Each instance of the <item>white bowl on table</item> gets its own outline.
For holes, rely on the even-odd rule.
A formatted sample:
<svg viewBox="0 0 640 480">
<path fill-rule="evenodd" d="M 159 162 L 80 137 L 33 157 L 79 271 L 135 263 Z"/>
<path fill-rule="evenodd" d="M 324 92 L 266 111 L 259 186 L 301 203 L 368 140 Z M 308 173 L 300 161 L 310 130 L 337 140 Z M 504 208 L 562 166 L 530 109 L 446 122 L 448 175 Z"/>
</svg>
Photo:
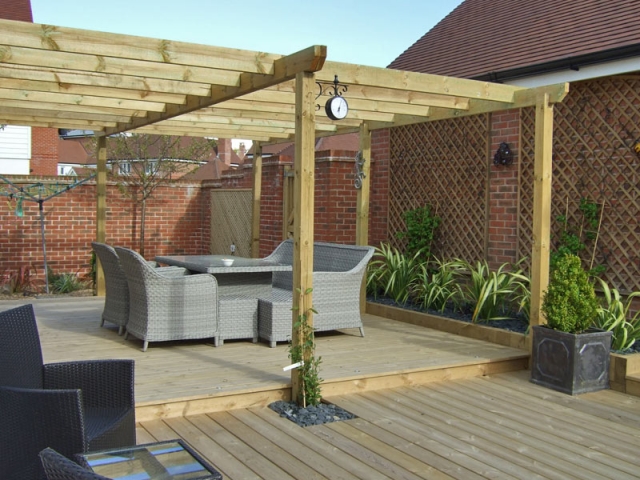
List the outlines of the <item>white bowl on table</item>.
<svg viewBox="0 0 640 480">
<path fill-rule="evenodd" d="M 222 258 L 221 260 L 223 264 L 223 265 L 228 267 L 232 265 L 234 261 L 234 259 L 230 258 Z"/>
</svg>

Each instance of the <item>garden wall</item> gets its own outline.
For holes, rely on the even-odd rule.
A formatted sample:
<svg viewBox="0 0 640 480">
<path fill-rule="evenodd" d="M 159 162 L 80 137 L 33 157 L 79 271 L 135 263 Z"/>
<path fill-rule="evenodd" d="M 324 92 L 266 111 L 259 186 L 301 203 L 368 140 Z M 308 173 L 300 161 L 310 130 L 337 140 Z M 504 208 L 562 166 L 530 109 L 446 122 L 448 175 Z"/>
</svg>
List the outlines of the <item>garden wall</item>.
<svg viewBox="0 0 640 480">
<path fill-rule="evenodd" d="M 158 255 L 183 254 L 207 254 L 210 248 L 210 200 L 212 189 L 246 189 L 252 187 L 252 166 L 248 165 L 226 175 L 220 181 L 190 182 L 180 180 L 159 189 L 153 198 L 148 201 L 145 237 L 145 258 L 151 259 Z M 96 237 L 96 181 L 88 181 L 44 203 L 47 256 L 49 267 L 56 273 L 77 273 L 82 277 L 90 273 L 91 243 Z M 355 162 L 355 152 L 337 151 L 323 151 L 316 154 L 315 240 L 351 244 L 355 241 L 357 191 L 353 186 Z M 8 277 L 24 266 L 31 266 L 40 286 L 44 285 L 43 258 L 38 204 L 24 201 L 22 218 L 15 215 L 16 201 L 4 196 L 5 201 L 0 204 L 0 284 L 6 283 Z M 293 165 L 293 159 L 284 156 L 267 158 L 263 162 L 260 237 L 260 256 L 267 256 L 283 240 L 283 211 L 284 169 Z M 107 186 L 106 242 L 139 250 L 139 232 L 140 212 L 119 190 L 115 183 L 109 182 Z M 14 176 L 9 179 L 18 186 L 25 186 L 40 183 L 51 189 L 58 190 L 74 183 L 76 177 L 54 177 Z"/>
<path fill-rule="evenodd" d="M 147 214 L 145 256 L 150 259 L 157 255 L 176 253 L 195 254 L 205 252 L 209 243 L 208 192 L 197 183 L 178 182 L 169 186 L 160 188 L 156 197 L 149 200 Z M 96 184 L 92 181 L 71 189 L 62 194 L 43 203 L 48 266 L 56 273 L 78 273 L 81 277 L 90 273 L 91 243 L 96 238 Z M 25 266 L 32 266 L 39 285 L 43 285 L 43 256 L 39 210 L 36 202 L 23 201 L 23 217 L 15 216 L 16 201 L 3 197 L 5 201 L 0 204 L 0 272 L 4 284 L 8 276 Z M 115 184 L 109 183 L 107 187 L 107 218 L 106 223 L 107 243 L 138 249 L 139 227 L 139 209 L 122 195 Z M 65 186 L 73 184 L 76 178 L 66 177 L 12 177 L 11 181 L 18 185 L 30 185 L 41 183 L 56 191 Z"/>
<path fill-rule="evenodd" d="M 405 229 L 403 212 L 429 203 L 443 220 L 433 247 L 434 254 L 442 258 L 459 257 L 469 261 L 486 259 L 494 266 L 531 256 L 532 235 L 535 108 L 523 109 L 394 128 L 373 133 L 372 152 L 375 164 L 372 181 L 371 212 L 381 212 L 377 217 L 373 214 L 370 243 L 389 242 L 402 249 L 403 244 L 395 234 Z M 581 197 L 605 206 L 597 241 L 585 241 L 586 247 L 581 254 L 586 265 L 590 265 L 595 250 L 594 266 L 606 266 L 604 277 L 611 286 L 623 291 L 640 290 L 640 191 L 639 160 L 632 147 L 640 138 L 640 75 L 626 75 L 571 84 L 567 99 L 555 106 L 554 122 L 552 213 L 552 244 L 557 244 L 563 226 L 555 218 L 566 214 L 572 227 L 580 232 L 582 219 L 579 209 Z M 496 166 L 492 159 L 501 142 L 507 142 L 515 154 L 513 164 Z M 378 194 L 388 188 L 388 196 Z"/>
</svg>

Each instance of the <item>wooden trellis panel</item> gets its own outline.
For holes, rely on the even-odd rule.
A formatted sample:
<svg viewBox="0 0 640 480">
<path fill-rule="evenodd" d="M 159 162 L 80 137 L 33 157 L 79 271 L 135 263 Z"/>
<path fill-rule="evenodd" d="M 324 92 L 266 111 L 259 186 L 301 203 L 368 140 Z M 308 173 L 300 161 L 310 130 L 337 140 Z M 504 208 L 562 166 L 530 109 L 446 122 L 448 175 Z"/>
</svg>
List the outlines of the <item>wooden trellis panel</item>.
<svg viewBox="0 0 640 480">
<path fill-rule="evenodd" d="M 211 254 L 230 254 L 230 245 L 234 244 L 236 248 L 235 255 L 243 257 L 251 257 L 252 196 L 251 190 L 218 190 L 211 192 Z"/>
<path fill-rule="evenodd" d="M 487 215 L 486 208 L 488 163 L 488 114 L 408 126 L 391 129 L 390 137 L 389 236 L 390 244 L 403 249 L 405 244 L 395 234 L 406 229 L 403 215 L 405 211 L 430 204 L 442 219 L 432 250 L 436 256 L 447 259 L 458 258 L 473 261 L 484 258 Z"/>
<path fill-rule="evenodd" d="M 640 290 L 640 177 L 638 170 L 640 162 L 633 149 L 633 145 L 640 137 L 640 75 L 616 77 L 572 84 L 570 93 L 563 103 L 556 105 L 554 117 L 552 214 L 552 244 L 556 241 L 560 232 L 560 224 L 556 220 L 557 215 L 564 215 L 568 204 L 569 224 L 578 224 L 581 220 L 579 209 L 580 199 L 585 198 L 598 203 L 606 202 L 594 264 L 606 265 L 604 277 L 611 285 L 622 291 Z M 533 107 L 521 110 L 521 183 L 519 256 L 530 255 L 532 242 L 531 232 L 532 214 L 535 113 Z M 590 264 L 594 244 L 587 242 L 587 248 L 582 257 L 586 265 Z"/>
</svg>

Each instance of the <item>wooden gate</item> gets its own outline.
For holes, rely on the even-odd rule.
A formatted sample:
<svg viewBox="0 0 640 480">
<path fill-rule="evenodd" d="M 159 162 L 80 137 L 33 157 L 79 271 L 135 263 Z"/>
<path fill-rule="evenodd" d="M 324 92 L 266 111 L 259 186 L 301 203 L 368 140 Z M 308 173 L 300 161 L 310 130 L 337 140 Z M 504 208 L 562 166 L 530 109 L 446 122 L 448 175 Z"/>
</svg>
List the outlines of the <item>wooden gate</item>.
<svg viewBox="0 0 640 480">
<path fill-rule="evenodd" d="M 231 254 L 231 245 L 235 246 L 235 256 L 251 257 L 252 197 L 251 190 L 215 190 L 211 192 L 211 233 L 210 254 Z"/>
</svg>

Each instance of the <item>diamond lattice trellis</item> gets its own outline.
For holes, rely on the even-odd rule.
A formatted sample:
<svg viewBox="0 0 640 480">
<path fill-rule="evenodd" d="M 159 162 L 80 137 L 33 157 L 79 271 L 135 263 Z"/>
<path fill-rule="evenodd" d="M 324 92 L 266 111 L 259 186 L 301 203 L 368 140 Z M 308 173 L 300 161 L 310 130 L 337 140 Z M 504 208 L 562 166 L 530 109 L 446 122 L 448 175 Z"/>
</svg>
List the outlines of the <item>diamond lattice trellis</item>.
<svg viewBox="0 0 640 480">
<path fill-rule="evenodd" d="M 581 217 L 579 207 L 581 197 L 605 205 L 600 232 L 596 247 L 594 265 L 604 264 L 607 269 L 604 275 L 609 284 L 622 291 L 640 290 L 640 176 L 638 172 L 639 160 L 632 147 L 640 137 L 640 75 L 616 77 L 572 84 L 570 93 L 563 103 L 556 105 L 554 118 L 552 218 L 568 213 L 570 224 L 579 224 Z M 532 107 L 521 111 L 521 171 L 520 232 L 519 255 L 530 255 L 532 243 L 532 220 L 535 111 Z M 582 257 L 586 265 L 590 265 L 594 245 L 587 243 L 587 248 Z M 559 237 L 560 223 L 552 220 L 552 242 Z"/>
<path fill-rule="evenodd" d="M 487 179 L 488 125 L 488 114 L 395 128 L 390 131 L 390 148 L 391 154 L 389 192 L 389 242 L 399 248 L 404 248 L 404 243 L 397 238 L 396 233 L 407 229 L 402 215 L 406 211 L 429 204 L 442 219 L 432 250 L 435 255 L 442 258 L 462 258 L 471 262 L 484 257 L 485 249 Z"/>
</svg>

